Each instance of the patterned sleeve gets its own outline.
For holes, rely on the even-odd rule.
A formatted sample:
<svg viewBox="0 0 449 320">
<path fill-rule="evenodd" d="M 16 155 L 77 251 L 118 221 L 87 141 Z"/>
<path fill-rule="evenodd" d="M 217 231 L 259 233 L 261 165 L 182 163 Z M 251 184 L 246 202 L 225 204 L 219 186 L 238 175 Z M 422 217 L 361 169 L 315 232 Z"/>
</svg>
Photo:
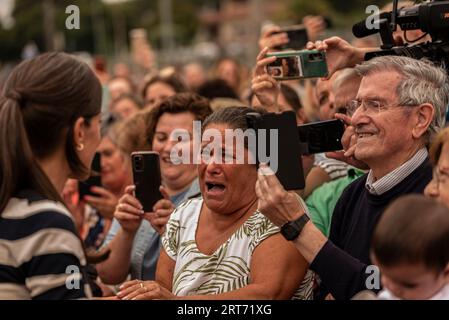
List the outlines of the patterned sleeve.
<svg viewBox="0 0 449 320">
<path fill-rule="evenodd" d="M 253 237 L 254 241 L 253 241 L 251 250 L 254 250 L 258 245 L 269 237 L 280 232 L 280 229 L 276 226 L 267 218 L 261 213 L 259 212 L 258 214 L 254 216 L 255 221 L 254 222 L 254 235 Z"/>
<path fill-rule="evenodd" d="M 172 214 L 166 226 L 166 230 L 162 236 L 162 244 L 164 249 L 168 256 L 174 260 L 176 260 L 180 238 L 180 213 L 182 210 L 178 207 Z"/>
</svg>

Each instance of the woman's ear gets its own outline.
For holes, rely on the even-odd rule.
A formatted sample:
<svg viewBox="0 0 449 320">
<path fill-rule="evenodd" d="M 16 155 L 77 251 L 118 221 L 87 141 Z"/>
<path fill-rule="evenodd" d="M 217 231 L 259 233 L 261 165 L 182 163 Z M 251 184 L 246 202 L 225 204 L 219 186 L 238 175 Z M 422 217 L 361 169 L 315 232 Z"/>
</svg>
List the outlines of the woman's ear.
<svg viewBox="0 0 449 320">
<path fill-rule="evenodd" d="M 415 125 L 412 131 L 412 134 L 415 139 L 419 139 L 420 138 L 425 134 L 433 119 L 435 114 L 435 108 L 430 104 L 426 103 L 417 107 L 417 116 Z"/>
<path fill-rule="evenodd" d="M 78 151 L 82 151 L 84 147 L 85 138 L 86 134 L 85 132 L 86 126 L 85 120 L 82 116 L 75 121 L 75 122 L 73 130 L 73 136 L 75 147 Z"/>
</svg>

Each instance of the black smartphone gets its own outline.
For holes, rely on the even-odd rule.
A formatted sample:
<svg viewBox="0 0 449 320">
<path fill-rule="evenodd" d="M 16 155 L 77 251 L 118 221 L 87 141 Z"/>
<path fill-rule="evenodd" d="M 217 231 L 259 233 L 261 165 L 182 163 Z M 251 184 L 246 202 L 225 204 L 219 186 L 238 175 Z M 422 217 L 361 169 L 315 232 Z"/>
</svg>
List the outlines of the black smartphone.
<svg viewBox="0 0 449 320">
<path fill-rule="evenodd" d="M 341 141 L 345 128 L 343 121 L 336 119 L 306 124 L 298 126 L 298 131 L 300 143 L 302 147 L 302 154 L 313 154 L 334 151 L 342 150 L 343 148 Z"/>
<path fill-rule="evenodd" d="M 145 151 L 138 151 L 131 154 L 134 184 L 136 188 L 135 191 L 135 195 L 142 205 L 145 212 L 153 212 L 153 207 L 157 201 L 164 198 L 159 189 L 161 185 L 161 177 L 159 155 L 157 152 Z"/>
<path fill-rule="evenodd" d="M 84 196 L 89 195 L 96 195 L 91 190 L 90 191 L 91 187 L 96 186 L 100 187 L 102 186 L 101 177 L 101 154 L 98 152 L 96 152 L 93 159 L 91 167 L 91 174 L 89 178 L 83 181 L 79 181 L 78 184 L 79 197 L 81 200 Z"/>
<path fill-rule="evenodd" d="M 281 113 L 269 113 L 265 114 L 251 113 L 247 115 L 247 122 L 249 127 L 255 130 L 256 134 L 256 148 L 254 148 L 256 153 L 257 165 L 261 162 L 267 162 L 266 159 L 270 159 L 268 164 L 275 173 L 280 182 L 286 190 L 299 190 L 305 188 L 305 183 L 301 157 L 298 133 L 296 121 L 296 116 L 293 110 Z M 275 141 L 271 138 L 270 129 L 277 133 L 273 136 L 278 137 Z"/>
<path fill-rule="evenodd" d="M 282 28 L 280 32 L 276 32 L 273 34 L 280 33 L 287 33 L 289 39 L 289 43 L 281 46 L 275 47 L 272 49 L 279 50 L 285 50 L 289 49 L 296 50 L 300 50 L 305 48 L 309 40 L 307 29 L 302 25 L 295 25 L 291 26 Z"/>
</svg>

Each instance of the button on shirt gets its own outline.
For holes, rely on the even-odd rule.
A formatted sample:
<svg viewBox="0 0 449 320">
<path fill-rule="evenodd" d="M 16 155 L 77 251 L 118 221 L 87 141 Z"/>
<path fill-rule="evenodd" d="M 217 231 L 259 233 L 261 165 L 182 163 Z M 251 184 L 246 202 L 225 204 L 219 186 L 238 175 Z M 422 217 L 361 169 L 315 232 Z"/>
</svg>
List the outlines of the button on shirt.
<svg viewBox="0 0 449 320">
<path fill-rule="evenodd" d="M 428 152 L 426 148 L 422 148 L 409 160 L 399 167 L 383 177 L 375 181 L 371 169 L 368 175 L 365 186 L 370 193 L 374 195 L 381 195 L 388 191 L 401 182 L 405 178 L 408 176 L 424 162 L 428 156 Z"/>
</svg>

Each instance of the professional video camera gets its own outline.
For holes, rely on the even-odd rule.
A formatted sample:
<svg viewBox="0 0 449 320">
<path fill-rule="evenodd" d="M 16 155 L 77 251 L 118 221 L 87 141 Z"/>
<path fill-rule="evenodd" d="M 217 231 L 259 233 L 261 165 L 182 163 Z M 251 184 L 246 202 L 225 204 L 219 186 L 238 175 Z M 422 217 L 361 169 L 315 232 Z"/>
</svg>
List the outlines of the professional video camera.
<svg viewBox="0 0 449 320">
<path fill-rule="evenodd" d="M 449 72 L 449 1 L 443 1 L 437 0 L 426 2 L 407 8 L 398 8 L 398 0 L 393 0 L 393 11 L 383 13 L 376 17 L 374 23 L 367 23 L 367 20 L 361 21 L 353 26 L 353 33 L 355 37 L 362 38 L 373 34 L 380 33 L 382 40 L 381 51 L 372 52 L 365 55 L 365 61 L 378 56 L 391 55 L 407 56 L 417 59 L 426 58 L 438 64 L 442 64 Z M 430 35 L 432 41 L 415 45 L 408 44 L 401 47 L 395 47 L 394 44 L 393 32 L 397 30 L 398 24 L 405 34 L 409 30 L 421 30 L 426 34 L 417 39 L 410 40 L 405 36 L 406 41 L 412 43 L 421 40 L 425 35 Z M 379 28 L 372 28 L 373 24 L 379 25 Z"/>
</svg>

